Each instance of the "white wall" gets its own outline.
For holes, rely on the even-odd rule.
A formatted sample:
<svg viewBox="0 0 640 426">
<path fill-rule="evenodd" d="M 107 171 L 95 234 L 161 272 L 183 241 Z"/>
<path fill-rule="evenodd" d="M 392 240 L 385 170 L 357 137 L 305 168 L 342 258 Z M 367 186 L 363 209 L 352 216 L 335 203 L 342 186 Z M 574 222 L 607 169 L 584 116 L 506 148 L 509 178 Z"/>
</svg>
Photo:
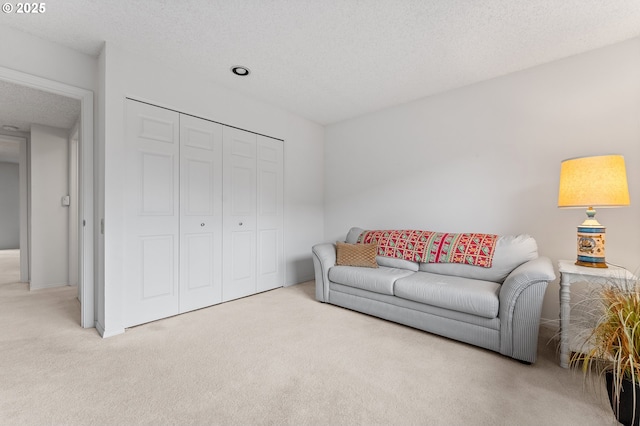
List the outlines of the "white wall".
<svg viewBox="0 0 640 426">
<path fill-rule="evenodd" d="M 330 126 L 326 130 L 325 163 L 325 241 L 342 239 L 351 225 L 372 228 L 412 228 L 453 232 L 480 232 L 506 234 L 529 233 L 537 239 L 540 254 L 556 259 L 575 259 L 576 227 L 585 217 L 583 210 L 561 210 L 556 207 L 560 161 L 566 158 L 607 153 L 619 153 L 625 155 L 632 207 L 600 210 L 597 217 L 607 228 L 607 260 L 634 270 L 640 266 L 640 71 L 640 38 L 378 112 Z M 558 319 L 558 285 L 554 283 L 547 289 L 542 318 Z"/>
<path fill-rule="evenodd" d="M 207 77 L 194 71 L 177 71 L 166 65 L 145 60 L 107 43 L 99 59 L 102 90 L 104 103 L 99 106 L 100 128 L 104 128 L 104 137 L 100 142 L 99 150 L 104 150 L 104 182 L 105 200 L 104 209 L 105 227 L 104 244 L 105 262 L 104 279 L 98 290 L 98 328 L 106 336 L 122 332 L 122 297 L 124 236 L 123 231 L 123 202 L 128 183 L 124 181 L 121 171 L 124 148 L 124 99 L 129 97 L 172 109 L 285 140 L 285 234 L 286 286 L 313 278 L 313 267 L 310 250 L 312 245 L 323 239 L 323 127 L 278 108 L 217 85 Z"/>
<path fill-rule="evenodd" d="M 68 130 L 33 124 L 31 128 L 30 155 L 30 196 L 31 214 L 30 219 L 31 277 L 30 286 L 31 290 L 68 284 L 68 244 L 69 208 L 62 206 L 61 198 L 68 193 L 68 142 L 69 134 Z"/>
<path fill-rule="evenodd" d="M 82 88 L 95 91 L 97 82 L 97 59 L 62 46 L 14 29 L 0 25 L 0 40 L 5 40 L 0 45 L 0 66 Z"/>
<path fill-rule="evenodd" d="M 4 162 L 0 162 L 0 250 L 7 249 L 20 249 L 20 223 L 19 219 L 20 207 L 19 180 L 19 165 L 16 163 Z"/>
</svg>

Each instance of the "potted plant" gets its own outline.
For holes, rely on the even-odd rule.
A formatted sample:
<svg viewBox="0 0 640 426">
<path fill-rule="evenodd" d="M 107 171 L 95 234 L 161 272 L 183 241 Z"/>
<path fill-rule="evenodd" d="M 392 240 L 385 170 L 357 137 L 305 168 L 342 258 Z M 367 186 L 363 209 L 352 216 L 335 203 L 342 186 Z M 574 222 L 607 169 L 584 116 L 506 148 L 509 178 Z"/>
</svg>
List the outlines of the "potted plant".
<svg viewBox="0 0 640 426">
<path fill-rule="evenodd" d="M 617 420 L 626 425 L 640 425 L 640 283 L 637 279 L 609 284 L 593 290 L 586 299 L 597 304 L 587 311 L 592 318 L 594 327 L 584 344 L 582 350 L 571 357 L 571 365 L 582 365 L 583 372 L 587 375 L 595 373 L 599 377 L 605 376 L 609 400 Z"/>
</svg>

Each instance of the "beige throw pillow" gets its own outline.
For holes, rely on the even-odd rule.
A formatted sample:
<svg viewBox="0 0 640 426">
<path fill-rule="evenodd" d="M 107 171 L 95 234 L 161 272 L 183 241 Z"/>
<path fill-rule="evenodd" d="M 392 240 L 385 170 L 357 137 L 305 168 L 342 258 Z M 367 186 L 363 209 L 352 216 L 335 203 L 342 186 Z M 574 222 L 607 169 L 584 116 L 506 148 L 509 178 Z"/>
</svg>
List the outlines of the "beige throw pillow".
<svg viewBox="0 0 640 426">
<path fill-rule="evenodd" d="M 340 242 L 336 242 L 337 257 L 336 262 L 337 265 L 346 266 L 354 266 L 363 267 L 378 268 L 378 265 L 376 261 L 377 249 L 377 243 L 369 244 L 351 244 Z"/>
</svg>

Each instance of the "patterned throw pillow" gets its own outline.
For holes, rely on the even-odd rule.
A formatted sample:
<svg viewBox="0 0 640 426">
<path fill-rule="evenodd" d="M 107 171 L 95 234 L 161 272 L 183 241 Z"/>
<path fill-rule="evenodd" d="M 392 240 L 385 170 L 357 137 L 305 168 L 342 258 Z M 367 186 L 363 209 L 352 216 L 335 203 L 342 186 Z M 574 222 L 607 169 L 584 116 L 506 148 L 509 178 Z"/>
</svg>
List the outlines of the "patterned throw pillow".
<svg viewBox="0 0 640 426">
<path fill-rule="evenodd" d="M 336 264 L 343 266 L 354 266 L 363 267 L 378 268 L 378 265 L 376 261 L 377 249 L 377 243 L 369 244 L 351 244 L 340 242 L 336 242 L 337 257 Z"/>
</svg>

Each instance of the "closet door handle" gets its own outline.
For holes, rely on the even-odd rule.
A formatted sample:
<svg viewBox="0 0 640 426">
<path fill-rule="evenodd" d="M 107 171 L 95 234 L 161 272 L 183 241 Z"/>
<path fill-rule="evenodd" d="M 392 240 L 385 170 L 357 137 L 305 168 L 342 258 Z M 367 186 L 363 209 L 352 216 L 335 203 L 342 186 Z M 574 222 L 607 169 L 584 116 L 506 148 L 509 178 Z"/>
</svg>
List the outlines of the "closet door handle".
<svg viewBox="0 0 640 426">
<path fill-rule="evenodd" d="M 243 222 L 239 222 L 239 226 L 242 226 L 243 224 Z"/>
<path fill-rule="evenodd" d="M 205 223 L 201 223 L 201 225 L 199 226 L 204 227 L 205 225 Z"/>
</svg>

